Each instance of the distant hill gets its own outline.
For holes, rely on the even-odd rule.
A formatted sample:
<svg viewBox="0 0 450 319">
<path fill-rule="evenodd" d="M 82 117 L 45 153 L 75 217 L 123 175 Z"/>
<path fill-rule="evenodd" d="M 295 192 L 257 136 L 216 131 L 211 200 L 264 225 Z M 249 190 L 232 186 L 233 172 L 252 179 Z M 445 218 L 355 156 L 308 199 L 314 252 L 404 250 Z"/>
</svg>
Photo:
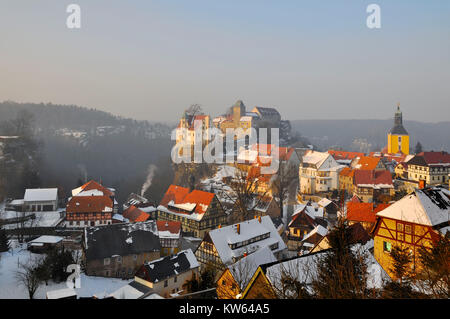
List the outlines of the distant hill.
<svg viewBox="0 0 450 319">
<path fill-rule="evenodd" d="M 161 123 L 153 123 L 118 117 L 106 112 L 72 105 L 66 105 L 18 103 L 8 101 L 0 103 L 0 134 L 8 135 L 6 122 L 16 118 L 20 111 L 25 110 L 33 114 L 35 136 L 42 143 L 41 150 L 40 172 L 41 187 L 61 187 L 68 197 L 71 189 L 76 187 L 85 180 L 93 179 L 100 180 L 107 186 L 117 188 L 119 201 L 123 201 L 132 192 L 139 192 L 147 178 L 149 164 L 156 164 L 158 169 L 165 172 L 166 179 L 160 179 L 161 189 L 150 187 L 158 196 L 165 191 L 170 181 L 170 153 L 172 145 L 170 134 L 172 127 Z"/>
<path fill-rule="evenodd" d="M 387 134 L 393 125 L 393 119 L 387 120 L 297 120 L 291 121 L 293 131 L 297 131 L 303 136 L 309 139 L 311 143 L 324 150 L 330 148 L 340 148 L 348 150 L 357 151 L 378 150 L 383 148 L 387 143 Z M 445 150 L 450 151 L 450 122 L 429 123 L 414 121 L 404 121 L 404 125 L 410 136 L 410 146 L 413 150 L 418 140 L 422 145 L 424 150 L 437 150 L 435 151 Z"/>
</svg>

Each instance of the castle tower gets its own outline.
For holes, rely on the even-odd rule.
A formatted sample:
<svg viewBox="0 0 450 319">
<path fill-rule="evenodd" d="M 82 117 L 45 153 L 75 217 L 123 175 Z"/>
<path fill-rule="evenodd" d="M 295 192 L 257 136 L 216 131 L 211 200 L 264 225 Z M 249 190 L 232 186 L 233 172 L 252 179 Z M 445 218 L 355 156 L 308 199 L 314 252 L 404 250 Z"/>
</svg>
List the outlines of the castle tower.
<svg viewBox="0 0 450 319">
<path fill-rule="evenodd" d="M 409 153 L 409 134 L 403 126 L 402 121 L 402 112 L 401 112 L 398 103 L 397 110 L 394 117 L 394 125 L 388 134 L 388 143 L 387 149 L 388 153 L 402 153 L 408 155 Z"/>
</svg>

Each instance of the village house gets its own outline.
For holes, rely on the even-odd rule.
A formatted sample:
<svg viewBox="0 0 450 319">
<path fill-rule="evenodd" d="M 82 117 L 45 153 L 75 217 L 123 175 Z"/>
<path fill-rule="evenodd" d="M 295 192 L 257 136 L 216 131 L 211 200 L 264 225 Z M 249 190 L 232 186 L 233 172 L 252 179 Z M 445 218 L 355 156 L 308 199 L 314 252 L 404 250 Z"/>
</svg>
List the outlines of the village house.
<svg viewBox="0 0 450 319">
<path fill-rule="evenodd" d="M 339 173 L 345 166 L 338 164 L 331 154 L 324 152 L 309 150 L 305 154 L 299 167 L 299 177 L 300 193 L 313 195 L 317 193 L 323 193 L 339 189 Z"/>
<path fill-rule="evenodd" d="M 25 192 L 23 202 L 23 211 L 33 212 L 56 211 L 58 208 L 58 192 L 57 188 L 39 188 L 37 189 L 26 189 Z"/>
<path fill-rule="evenodd" d="M 177 221 L 181 222 L 182 228 L 182 232 L 188 235 L 201 238 L 209 231 L 221 225 L 227 224 L 227 216 L 223 209 L 215 194 L 199 190 L 192 190 L 179 186 L 171 185 L 166 192 L 160 204 L 157 208 L 157 219 L 167 221 Z"/>
<path fill-rule="evenodd" d="M 147 213 L 133 205 L 132 205 L 126 209 L 122 214 L 123 218 L 127 220 L 132 223 L 137 222 L 142 222 L 147 220 L 150 218 L 150 214 Z"/>
<path fill-rule="evenodd" d="M 326 230 L 328 223 L 324 218 L 324 208 L 314 203 L 314 206 L 309 203 L 304 205 L 300 205 L 294 212 L 287 226 L 287 245 L 289 250 L 297 252 L 304 249 L 301 248 L 310 249 L 314 246 L 309 242 L 305 244 L 304 239 L 309 237 L 308 234 L 314 234 L 318 232 L 319 235 L 326 234 Z"/>
<path fill-rule="evenodd" d="M 360 198 L 362 202 L 370 203 L 371 202 L 382 202 L 386 203 L 389 202 L 394 194 L 394 186 L 392 180 L 392 176 L 390 172 L 386 170 L 363 170 L 357 169 L 354 174 L 354 194 Z"/>
<path fill-rule="evenodd" d="M 351 168 L 359 170 L 376 170 L 374 171 L 386 170 L 386 167 L 381 159 L 382 158 L 377 157 L 363 156 L 361 157 L 355 157 L 352 162 L 351 164 Z"/>
<path fill-rule="evenodd" d="M 340 171 L 339 176 L 339 189 L 340 191 L 344 191 L 348 194 L 353 194 L 354 190 L 354 177 L 355 169 L 353 169 L 349 167 L 345 167 Z"/>
<path fill-rule="evenodd" d="M 228 226 L 215 229 L 206 234 L 195 252 L 198 261 L 201 263 L 202 267 L 211 266 L 217 270 L 224 270 L 230 265 L 242 258 L 253 253 L 259 249 L 267 246 L 277 258 L 283 258 L 286 248 L 286 246 L 269 216 L 263 216 Z"/>
<path fill-rule="evenodd" d="M 254 273 L 260 265 L 277 261 L 277 259 L 269 248 L 266 246 L 241 259 L 235 263 L 227 267 L 216 282 L 216 291 L 219 299 L 237 299 L 245 288 L 246 288 Z"/>
<path fill-rule="evenodd" d="M 450 198 L 443 190 L 436 188 L 427 188 L 425 189 L 418 189 L 376 214 L 377 218 L 376 225 L 373 232 L 374 236 L 374 256 L 386 272 L 392 277 L 392 260 L 390 253 L 393 246 L 409 247 L 412 254 L 412 268 L 416 273 L 422 268 L 419 259 L 419 249 L 422 247 L 431 248 L 440 236 L 439 232 L 443 232 L 448 231 L 450 211 Z"/>
<path fill-rule="evenodd" d="M 313 279 L 315 264 L 315 259 L 317 254 L 321 254 L 322 252 L 299 256 L 279 261 L 272 262 L 260 265 L 255 272 L 246 287 L 240 295 L 240 299 L 271 299 L 300 298 L 301 296 L 297 295 L 298 291 L 295 291 L 291 285 L 287 285 L 284 283 L 296 281 L 305 286 L 309 286 Z"/>
<path fill-rule="evenodd" d="M 66 221 L 65 223 L 67 227 L 82 227 L 104 225 L 112 224 L 112 216 L 118 212 L 118 204 L 115 198 L 115 192 L 112 188 L 107 188 L 94 181 L 91 181 L 73 190 L 72 191 L 72 196 L 68 201 L 66 208 Z"/>
<path fill-rule="evenodd" d="M 364 227 L 359 223 L 349 223 L 349 244 L 353 245 L 354 244 L 359 244 L 363 246 L 370 242 L 372 243 L 370 246 L 373 248 L 373 244 L 372 240 L 368 231 L 366 231 Z M 331 248 L 329 240 L 329 234 L 328 234 L 317 242 L 315 246 L 310 251 L 310 253 L 313 253 Z"/>
<path fill-rule="evenodd" d="M 422 180 L 425 181 L 426 185 L 437 185 L 446 184 L 448 181 L 448 176 L 450 172 L 450 154 L 446 152 L 423 152 L 416 155 L 411 159 L 407 163 L 407 180 L 418 182 Z"/>
<path fill-rule="evenodd" d="M 64 238 L 59 236 L 55 236 L 43 235 L 28 242 L 27 245 L 27 249 L 35 253 L 40 253 L 45 252 L 52 249 L 62 247 L 63 240 Z"/>
<path fill-rule="evenodd" d="M 137 208 L 145 213 L 150 214 L 150 218 L 156 219 L 156 207 L 157 205 L 153 202 L 142 196 L 134 193 L 131 193 L 128 197 L 126 201 L 122 206 L 123 206 L 123 211 L 125 211 L 131 206 L 133 206 Z"/>
<path fill-rule="evenodd" d="M 178 253 L 181 247 L 181 222 L 175 221 L 164 221 L 160 220 L 155 223 L 157 223 L 158 235 L 160 240 L 161 248 L 161 256 L 164 256 Z"/>
<path fill-rule="evenodd" d="M 83 258 L 85 265 L 87 275 L 92 276 L 123 278 L 133 278 L 136 270 L 144 263 L 150 261 L 160 258 L 161 245 L 155 220 L 151 220 L 145 222 L 129 224 L 118 224 L 96 227 L 91 227 L 85 228 L 83 242 Z"/>
<path fill-rule="evenodd" d="M 173 255 L 163 257 L 159 259 L 149 262 L 145 262 L 138 270 L 134 278 L 136 282 L 151 289 L 151 293 L 156 293 L 157 294 L 165 298 L 186 294 L 186 286 L 187 282 L 195 278 L 199 278 L 199 270 L 200 266 L 191 249 L 187 249 Z M 148 291 L 146 295 L 151 294 Z"/>
<path fill-rule="evenodd" d="M 366 203 L 348 202 L 347 205 L 346 219 L 349 223 L 349 225 L 359 223 L 363 226 L 366 231 L 370 232 L 374 226 L 376 222 L 376 213 L 388 207 L 391 204 L 382 204 Z"/>
<path fill-rule="evenodd" d="M 357 157 L 362 157 L 366 154 L 359 152 L 339 151 L 337 150 L 328 150 L 328 153 L 332 155 L 336 162 L 340 164 L 349 166 L 354 158 Z"/>
</svg>

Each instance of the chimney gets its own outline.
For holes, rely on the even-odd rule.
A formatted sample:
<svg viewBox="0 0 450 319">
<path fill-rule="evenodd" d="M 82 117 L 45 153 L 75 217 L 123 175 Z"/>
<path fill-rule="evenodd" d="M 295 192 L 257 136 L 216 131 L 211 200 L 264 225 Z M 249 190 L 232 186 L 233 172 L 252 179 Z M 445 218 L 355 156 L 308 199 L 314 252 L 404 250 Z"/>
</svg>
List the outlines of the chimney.
<svg viewBox="0 0 450 319">
<path fill-rule="evenodd" d="M 236 228 L 237 234 L 240 234 L 240 224 L 237 224 Z"/>
<path fill-rule="evenodd" d="M 426 181 L 424 180 L 419 180 L 419 189 L 424 189 L 426 186 Z"/>
<path fill-rule="evenodd" d="M 189 192 L 192 192 L 195 188 L 195 179 L 194 175 L 191 175 L 189 178 Z"/>
</svg>

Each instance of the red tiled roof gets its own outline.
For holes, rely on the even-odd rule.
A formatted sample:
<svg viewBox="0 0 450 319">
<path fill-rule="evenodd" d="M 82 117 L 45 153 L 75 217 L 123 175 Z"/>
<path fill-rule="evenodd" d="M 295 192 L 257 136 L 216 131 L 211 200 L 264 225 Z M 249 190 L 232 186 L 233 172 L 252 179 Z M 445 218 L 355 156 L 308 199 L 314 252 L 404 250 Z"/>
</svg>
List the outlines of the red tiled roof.
<svg viewBox="0 0 450 319">
<path fill-rule="evenodd" d="M 392 178 L 392 176 L 390 172 L 386 170 L 377 171 L 373 170 L 355 170 L 354 179 L 354 185 L 371 184 L 377 185 L 384 184 L 389 185 L 393 185 Z"/>
<path fill-rule="evenodd" d="M 173 201 L 173 204 L 196 204 L 195 208 L 194 213 L 200 214 L 204 214 L 211 203 L 215 195 L 212 193 L 207 192 L 198 190 L 194 190 L 190 193 L 188 188 L 183 187 L 174 185 L 170 185 L 163 198 L 159 204 L 163 206 L 170 210 L 171 210 L 168 206 L 171 201 Z M 181 213 L 178 210 L 177 213 Z"/>
<path fill-rule="evenodd" d="M 354 176 L 355 170 L 348 167 L 344 167 L 339 174 L 342 177 L 352 177 Z"/>
<path fill-rule="evenodd" d="M 177 234 L 180 232 L 181 228 L 181 222 L 177 221 L 157 221 L 157 227 L 158 231 L 167 231 L 173 234 Z"/>
<path fill-rule="evenodd" d="M 347 220 L 361 222 L 365 222 L 376 223 L 376 213 L 388 207 L 391 204 L 378 204 L 375 208 L 373 203 L 349 202 L 347 204 Z"/>
<path fill-rule="evenodd" d="M 113 202 L 111 198 L 107 196 L 73 196 L 69 201 L 66 206 L 66 211 L 70 213 L 79 212 L 87 213 L 88 212 L 103 212 L 107 209 L 107 212 L 112 212 L 113 208 Z"/>
<path fill-rule="evenodd" d="M 357 195 L 355 194 L 350 200 L 349 202 L 358 203 L 362 202 L 361 201 Z"/>
<path fill-rule="evenodd" d="M 81 186 L 82 191 L 95 190 L 97 190 L 102 191 L 105 196 L 112 196 L 114 195 L 112 191 L 93 180 L 92 180 L 87 183 Z"/>
<path fill-rule="evenodd" d="M 332 155 L 335 160 L 350 159 L 352 159 L 356 157 L 361 157 L 365 156 L 365 154 L 360 152 L 352 152 L 344 151 L 328 150 L 328 153 Z"/>
<path fill-rule="evenodd" d="M 130 207 L 123 212 L 123 217 L 127 218 L 130 222 L 142 222 L 147 220 L 150 216 L 149 214 L 144 212 L 138 208 L 133 205 L 130 206 Z"/>
<path fill-rule="evenodd" d="M 450 163 L 450 154 L 446 153 L 448 152 L 422 152 L 416 155 L 417 156 L 422 156 L 427 164 L 429 164 Z"/>
<path fill-rule="evenodd" d="M 355 167 L 356 168 L 360 170 L 374 170 L 377 166 L 380 160 L 380 158 L 376 157 L 362 156 L 364 157 L 360 157 Z"/>
</svg>

